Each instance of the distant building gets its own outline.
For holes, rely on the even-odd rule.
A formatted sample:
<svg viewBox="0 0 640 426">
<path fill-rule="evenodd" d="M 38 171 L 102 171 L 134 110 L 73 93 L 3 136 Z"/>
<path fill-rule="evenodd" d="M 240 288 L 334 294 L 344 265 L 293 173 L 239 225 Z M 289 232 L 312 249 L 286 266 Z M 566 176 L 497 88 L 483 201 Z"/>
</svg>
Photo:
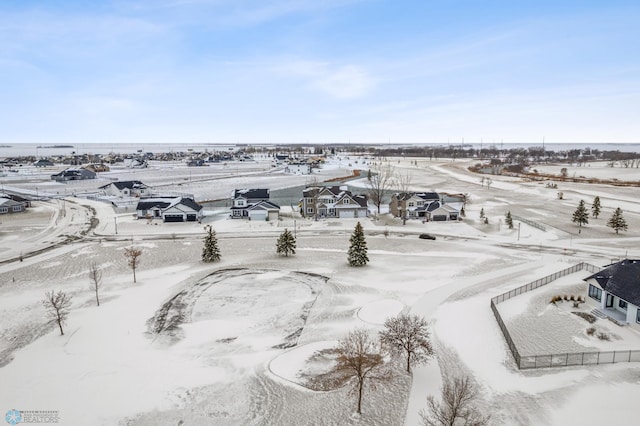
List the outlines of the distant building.
<svg viewBox="0 0 640 426">
<path fill-rule="evenodd" d="M 284 168 L 284 172 L 288 174 L 311 174 L 312 167 L 311 164 L 307 163 L 298 162 L 296 163 L 291 163 L 287 164 Z"/>
<path fill-rule="evenodd" d="M 121 197 L 142 197 L 149 196 L 151 191 L 150 187 L 137 180 L 131 181 L 117 181 L 101 186 L 98 188 L 104 191 L 106 195 Z"/>
<path fill-rule="evenodd" d="M 95 179 L 97 176 L 95 172 L 88 170 L 83 168 L 75 169 L 70 168 L 58 173 L 51 176 L 51 179 L 60 182 L 75 180 Z"/>
<path fill-rule="evenodd" d="M 54 166 L 54 164 L 51 160 L 47 159 L 41 159 L 34 163 L 35 168 L 36 167 L 49 167 Z"/>
</svg>

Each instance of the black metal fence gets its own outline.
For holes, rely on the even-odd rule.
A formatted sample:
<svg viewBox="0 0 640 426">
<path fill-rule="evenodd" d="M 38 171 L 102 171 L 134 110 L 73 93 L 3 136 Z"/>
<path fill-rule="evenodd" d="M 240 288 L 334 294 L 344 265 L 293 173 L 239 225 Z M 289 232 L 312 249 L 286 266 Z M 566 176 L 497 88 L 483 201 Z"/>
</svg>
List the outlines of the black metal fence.
<svg viewBox="0 0 640 426">
<path fill-rule="evenodd" d="M 524 218 L 516 215 L 512 215 L 512 219 L 515 220 L 522 222 L 528 225 L 546 232 L 546 227 L 543 225 L 533 221 Z"/>
<path fill-rule="evenodd" d="M 581 261 L 580 263 L 497 296 L 491 298 L 491 308 L 517 365 L 519 369 L 527 369 L 589 365 L 608 364 L 626 362 L 640 362 L 640 350 L 585 352 L 554 354 L 530 355 L 521 355 L 500 315 L 496 305 L 511 298 L 536 289 L 562 277 L 582 270 L 586 270 L 593 273 L 598 272 L 601 268 Z"/>
</svg>

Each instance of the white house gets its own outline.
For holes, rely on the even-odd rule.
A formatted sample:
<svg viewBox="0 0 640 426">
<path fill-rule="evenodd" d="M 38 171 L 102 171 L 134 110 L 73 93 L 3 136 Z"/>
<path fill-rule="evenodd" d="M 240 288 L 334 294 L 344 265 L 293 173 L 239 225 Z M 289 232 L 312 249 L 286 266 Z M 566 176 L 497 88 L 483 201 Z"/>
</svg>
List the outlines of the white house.
<svg viewBox="0 0 640 426">
<path fill-rule="evenodd" d="M 288 174 L 311 174 L 311 164 L 307 163 L 288 163 L 284 168 L 284 172 Z"/>
<path fill-rule="evenodd" d="M 595 303 L 600 312 L 622 323 L 627 323 L 640 331 L 640 260 L 626 259 L 610 265 L 598 272 L 584 279 L 588 284 L 588 302 Z"/>
<path fill-rule="evenodd" d="M 200 221 L 202 217 L 202 207 L 191 198 L 181 197 L 156 197 L 152 198 L 144 198 L 139 201 L 136 207 L 137 219 L 152 218 L 161 218 L 165 222 L 175 222 Z"/>
<path fill-rule="evenodd" d="M 231 218 L 247 218 L 253 220 L 278 220 L 279 216 L 280 207 L 274 203 L 269 201 L 270 193 L 269 189 L 235 189 L 232 195 L 233 199 L 233 205 L 231 208 Z"/>
<path fill-rule="evenodd" d="M 144 197 L 150 195 L 150 188 L 142 182 L 137 180 L 131 181 L 117 181 L 98 187 L 107 195 L 119 197 Z"/>
</svg>

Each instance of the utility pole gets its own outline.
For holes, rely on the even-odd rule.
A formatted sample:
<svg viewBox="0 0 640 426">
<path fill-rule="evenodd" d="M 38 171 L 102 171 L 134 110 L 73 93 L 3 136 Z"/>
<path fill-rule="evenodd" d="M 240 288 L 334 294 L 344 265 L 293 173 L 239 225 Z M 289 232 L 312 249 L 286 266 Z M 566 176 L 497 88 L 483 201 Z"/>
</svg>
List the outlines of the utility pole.
<svg viewBox="0 0 640 426">
<path fill-rule="evenodd" d="M 117 225 L 117 216 L 114 216 L 115 229 L 115 233 L 116 235 L 118 234 Z"/>
</svg>

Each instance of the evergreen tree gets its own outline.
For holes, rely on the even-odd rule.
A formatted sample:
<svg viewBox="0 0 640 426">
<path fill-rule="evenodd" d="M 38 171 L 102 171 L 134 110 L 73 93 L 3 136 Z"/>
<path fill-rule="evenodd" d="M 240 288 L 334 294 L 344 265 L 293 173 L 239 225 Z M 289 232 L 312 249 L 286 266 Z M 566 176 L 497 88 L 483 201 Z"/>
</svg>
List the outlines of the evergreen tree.
<svg viewBox="0 0 640 426">
<path fill-rule="evenodd" d="M 484 208 L 481 208 L 480 214 L 480 218 L 483 219 L 485 218 L 485 215 Z"/>
<path fill-rule="evenodd" d="M 618 207 L 613 214 L 607 223 L 607 225 L 616 231 L 616 234 L 618 234 L 620 230 L 627 230 L 628 228 L 626 221 L 622 215 L 622 210 Z"/>
<path fill-rule="evenodd" d="M 277 241 L 277 253 L 282 255 L 287 256 L 295 254 L 296 240 L 292 233 L 285 229 L 283 233 L 279 237 Z"/>
<path fill-rule="evenodd" d="M 219 261 L 221 257 L 217 239 L 215 231 L 210 224 L 204 227 L 208 234 L 204 238 L 204 245 L 202 253 L 202 261 L 207 262 L 214 262 Z"/>
<path fill-rule="evenodd" d="M 580 228 L 583 224 L 588 224 L 588 214 L 587 209 L 586 209 L 584 200 L 580 200 L 579 206 L 577 208 L 573 214 L 572 222 L 579 224 Z"/>
<path fill-rule="evenodd" d="M 514 225 L 513 224 L 513 220 L 510 212 L 509 210 L 505 216 L 505 222 L 509 228 L 509 229 L 513 229 Z"/>
<path fill-rule="evenodd" d="M 593 217 L 597 219 L 600 213 L 601 209 L 601 205 L 599 196 L 596 196 L 594 199 L 593 203 L 591 208 Z"/>
<path fill-rule="evenodd" d="M 367 264 L 369 260 L 367 254 L 367 246 L 362 225 L 358 222 L 350 239 L 350 246 L 348 252 L 348 262 L 350 266 L 363 266 Z"/>
</svg>

